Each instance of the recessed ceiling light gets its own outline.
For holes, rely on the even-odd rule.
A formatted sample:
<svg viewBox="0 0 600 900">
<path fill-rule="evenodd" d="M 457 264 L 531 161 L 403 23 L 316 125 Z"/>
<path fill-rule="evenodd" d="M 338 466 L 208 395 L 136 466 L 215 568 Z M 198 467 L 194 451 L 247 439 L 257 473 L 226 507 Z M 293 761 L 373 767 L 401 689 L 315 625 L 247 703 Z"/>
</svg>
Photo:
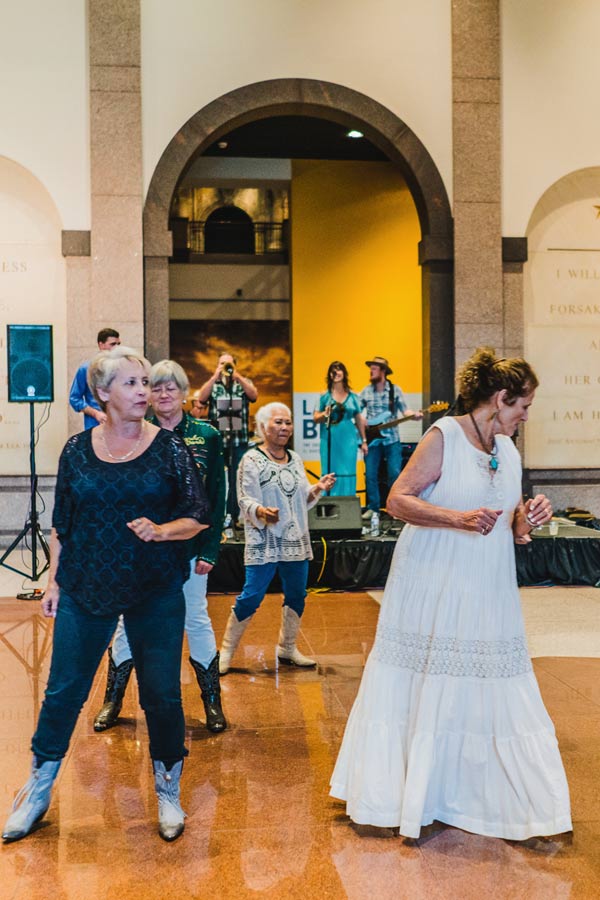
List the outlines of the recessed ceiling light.
<svg viewBox="0 0 600 900">
<path fill-rule="evenodd" d="M 228 142 L 223 140 L 224 141 L 219 141 L 217 145 L 219 149 L 223 150 L 227 149 L 228 145 Z"/>
<path fill-rule="evenodd" d="M 365 136 L 364 135 L 361 131 L 353 129 L 352 129 L 347 132 L 346 136 L 349 138 L 357 139 L 362 138 Z"/>
</svg>

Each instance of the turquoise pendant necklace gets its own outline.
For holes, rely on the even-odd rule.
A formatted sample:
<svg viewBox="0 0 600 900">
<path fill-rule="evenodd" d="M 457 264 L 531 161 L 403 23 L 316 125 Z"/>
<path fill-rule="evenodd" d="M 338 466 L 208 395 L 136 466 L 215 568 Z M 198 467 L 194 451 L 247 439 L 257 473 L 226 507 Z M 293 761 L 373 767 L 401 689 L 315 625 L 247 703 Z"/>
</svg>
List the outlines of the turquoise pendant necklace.
<svg viewBox="0 0 600 900">
<path fill-rule="evenodd" d="M 484 441 L 480 430 L 471 412 L 468 412 L 481 445 L 485 453 L 489 454 L 489 459 L 488 464 L 491 476 L 497 471 L 499 464 L 497 457 L 497 445 L 494 437 L 491 449 L 488 449 Z"/>
</svg>

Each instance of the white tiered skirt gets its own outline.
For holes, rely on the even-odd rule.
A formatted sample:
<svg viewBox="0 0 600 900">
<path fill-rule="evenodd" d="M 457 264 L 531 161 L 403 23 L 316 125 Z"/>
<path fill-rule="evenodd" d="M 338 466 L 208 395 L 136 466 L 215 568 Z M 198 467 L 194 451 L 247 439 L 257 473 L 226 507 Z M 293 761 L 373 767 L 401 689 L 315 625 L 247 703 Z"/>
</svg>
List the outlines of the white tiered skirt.
<svg viewBox="0 0 600 900">
<path fill-rule="evenodd" d="M 553 726 L 545 710 L 533 672 L 509 679 L 454 678 L 443 675 L 422 675 L 369 658 L 358 696 L 351 713 L 331 782 L 331 795 L 346 801 L 348 815 L 355 823 L 398 828 L 403 836 L 418 838 L 421 827 L 436 820 L 479 834 L 517 840 L 571 831 L 568 788 Z"/>
<path fill-rule="evenodd" d="M 571 831 L 569 793 L 553 724 L 545 709 L 528 654 L 514 568 L 512 534 L 507 527 L 486 538 L 439 529 L 426 531 L 408 525 L 397 545 L 380 612 L 377 634 L 347 726 L 331 782 L 331 795 L 346 801 L 348 814 L 356 823 L 399 828 L 402 835 L 418 838 L 421 827 L 436 820 L 480 834 L 518 840 Z"/>
</svg>

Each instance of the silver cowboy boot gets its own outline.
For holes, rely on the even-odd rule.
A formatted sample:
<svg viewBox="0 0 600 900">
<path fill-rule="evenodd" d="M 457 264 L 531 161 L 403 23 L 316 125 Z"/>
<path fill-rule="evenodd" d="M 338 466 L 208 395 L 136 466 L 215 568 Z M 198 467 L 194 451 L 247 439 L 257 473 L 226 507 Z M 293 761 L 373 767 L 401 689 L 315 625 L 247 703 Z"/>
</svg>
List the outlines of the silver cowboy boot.
<svg viewBox="0 0 600 900">
<path fill-rule="evenodd" d="M 168 772 L 163 762 L 154 760 L 153 765 L 155 781 L 155 788 L 158 800 L 158 814 L 159 834 L 165 841 L 170 842 L 176 840 L 184 830 L 184 820 L 186 816 L 180 805 L 180 779 L 184 760 L 177 761 Z"/>
<path fill-rule="evenodd" d="M 5 842 L 17 841 L 28 835 L 33 829 L 36 823 L 43 818 L 50 805 L 52 786 L 58 773 L 62 760 L 56 761 L 45 761 L 39 766 L 34 758 L 30 779 L 18 793 L 13 804 L 12 811 L 5 825 L 2 836 Z"/>
</svg>

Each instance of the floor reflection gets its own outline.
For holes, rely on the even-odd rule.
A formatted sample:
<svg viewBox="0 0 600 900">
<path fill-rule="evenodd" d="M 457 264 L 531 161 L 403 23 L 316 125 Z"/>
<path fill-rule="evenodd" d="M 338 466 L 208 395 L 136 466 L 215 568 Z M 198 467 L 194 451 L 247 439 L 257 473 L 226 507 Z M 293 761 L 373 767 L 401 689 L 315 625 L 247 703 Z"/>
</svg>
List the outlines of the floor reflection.
<svg viewBox="0 0 600 900">
<path fill-rule="evenodd" d="M 280 598 L 268 597 L 241 645 L 238 666 L 223 681 L 224 706 L 232 727 L 222 735 L 212 735 L 204 728 L 202 704 L 183 651 L 182 680 L 190 756 L 184 767 L 182 798 L 188 817 L 185 836 L 173 846 L 162 843 L 155 832 L 156 809 L 145 725 L 138 706 L 135 678 L 128 688 L 120 726 L 100 735 L 93 731 L 93 718 L 103 695 L 105 668 L 100 669 L 58 781 L 46 826 L 23 842 L 3 847 L 0 857 L 0 895 L 21 900 L 62 900 L 200 898 L 292 897 L 305 898 L 478 898 L 565 900 L 600 896 L 600 755 L 600 659 L 543 659 L 535 662 L 542 690 L 556 724 L 574 799 L 574 843 L 537 849 L 472 835 L 450 828 L 432 828 L 417 842 L 408 842 L 375 829 L 360 832 L 347 821 L 343 805 L 328 796 L 328 781 L 374 633 L 378 606 L 367 594 L 311 596 L 302 629 L 301 648 L 319 658 L 317 671 L 278 669 L 275 662 Z M 0 748 L 1 816 L 29 770 L 29 743 L 48 673 L 52 624 L 28 604 L 0 600 Z M 210 606 L 218 638 L 222 634 L 232 598 L 210 597 Z"/>
<path fill-rule="evenodd" d="M 36 720 L 41 703 L 40 690 L 40 680 L 43 676 L 41 688 L 43 692 L 47 678 L 47 671 L 42 672 L 51 647 L 53 620 L 48 619 L 39 614 L 39 603 L 25 607 L 8 603 L 0 605 L 0 644 L 19 664 L 30 681 L 30 693 L 32 704 L 32 719 Z M 0 674 L 0 679 L 7 684 L 8 689 L 12 692 L 14 683 L 14 672 L 9 665 L 5 671 L 4 665 Z"/>
</svg>

